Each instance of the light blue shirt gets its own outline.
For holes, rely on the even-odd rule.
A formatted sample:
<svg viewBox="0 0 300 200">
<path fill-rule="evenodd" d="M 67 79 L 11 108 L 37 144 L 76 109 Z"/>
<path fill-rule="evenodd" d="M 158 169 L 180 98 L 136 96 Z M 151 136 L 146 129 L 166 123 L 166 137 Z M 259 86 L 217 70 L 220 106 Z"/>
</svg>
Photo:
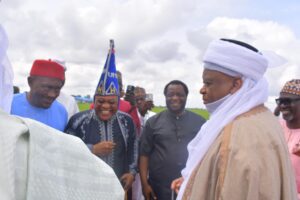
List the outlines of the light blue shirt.
<svg viewBox="0 0 300 200">
<path fill-rule="evenodd" d="M 63 132 L 67 124 L 68 119 L 68 115 L 66 110 L 64 106 L 57 101 L 56 100 L 52 103 L 50 107 L 46 109 L 33 106 L 29 103 L 26 97 L 26 93 L 24 92 L 25 93 L 15 94 L 13 100 L 11 110 L 11 114 L 29 118 L 33 119 Z"/>
</svg>

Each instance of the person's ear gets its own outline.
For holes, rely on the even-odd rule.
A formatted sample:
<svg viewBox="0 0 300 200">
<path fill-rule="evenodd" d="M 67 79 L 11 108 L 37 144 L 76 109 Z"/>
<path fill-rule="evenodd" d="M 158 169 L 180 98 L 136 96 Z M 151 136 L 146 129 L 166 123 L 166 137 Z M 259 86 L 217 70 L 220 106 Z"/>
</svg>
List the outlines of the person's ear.
<svg viewBox="0 0 300 200">
<path fill-rule="evenodd" d="M 29 76 L 28 78 L 27 76 L 27 81 L 30 88 L 31 88 L 32 85 L 34 80 L 33 81 L 34 78 Z"/>
<path fill-rule="evenodd" d="M 243 84 L 243 81 L 241 77 L 236 77 L 238 78 L 234 78 L 233 82 L 233 86 L 231 90 L 230 91 L 231 94 L 233 94 L 241 88 Z"/>
</svg>

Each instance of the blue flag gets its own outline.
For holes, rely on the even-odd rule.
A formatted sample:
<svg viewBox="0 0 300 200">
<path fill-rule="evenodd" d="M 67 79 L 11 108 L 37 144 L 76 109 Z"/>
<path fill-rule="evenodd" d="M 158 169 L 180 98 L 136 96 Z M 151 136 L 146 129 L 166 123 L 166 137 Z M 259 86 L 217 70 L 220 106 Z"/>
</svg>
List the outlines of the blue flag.
<svg viewBox="0 0 300 200">
<path fill-rule="evenodd" d="M 110 47 L 105 64 L 104 68 L 102 73 L 98 84 L 95 93 L 95 95 L 106 96 L 116 95 L 119 96 L 119 89 L 117 76 L 116 69 L 115 59 L 114 42 L 113 40 L 110 40 Z"/>
</svg>

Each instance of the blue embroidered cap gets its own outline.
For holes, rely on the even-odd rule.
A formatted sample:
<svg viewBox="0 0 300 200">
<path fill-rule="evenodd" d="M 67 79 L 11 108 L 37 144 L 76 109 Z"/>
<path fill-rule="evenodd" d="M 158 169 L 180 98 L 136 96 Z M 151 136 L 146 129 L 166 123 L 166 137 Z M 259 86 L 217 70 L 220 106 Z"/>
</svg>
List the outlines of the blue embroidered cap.
<svg viewBox="0 0 300 200">
<path fill-rule="evenodd" d="M 102 73 L 98 84 L 95 93 L 95 95 L 106 96 L 110 96 L 114 95 L 119 96 L 119 91 L 118 80 L 116 70 L 115 60 L 114 41 L 112 40 L 110 40 L 110 47 L 105 64 L 104 68 Z"/>
</svg>

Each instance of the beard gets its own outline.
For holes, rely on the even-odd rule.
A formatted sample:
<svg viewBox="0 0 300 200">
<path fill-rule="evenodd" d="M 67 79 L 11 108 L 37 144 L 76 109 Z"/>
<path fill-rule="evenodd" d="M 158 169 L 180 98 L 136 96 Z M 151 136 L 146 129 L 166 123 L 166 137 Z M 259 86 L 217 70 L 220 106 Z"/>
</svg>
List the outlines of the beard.
<svg viewBox="0 0 300 200">
<path fill-rule="evenodd" d="M 295 118 L 294 117 L 292 113 L 284 113 L 286 114 L 282 114 L 283 119 L 287 121 L 291 121 Z"/>
</svg>

